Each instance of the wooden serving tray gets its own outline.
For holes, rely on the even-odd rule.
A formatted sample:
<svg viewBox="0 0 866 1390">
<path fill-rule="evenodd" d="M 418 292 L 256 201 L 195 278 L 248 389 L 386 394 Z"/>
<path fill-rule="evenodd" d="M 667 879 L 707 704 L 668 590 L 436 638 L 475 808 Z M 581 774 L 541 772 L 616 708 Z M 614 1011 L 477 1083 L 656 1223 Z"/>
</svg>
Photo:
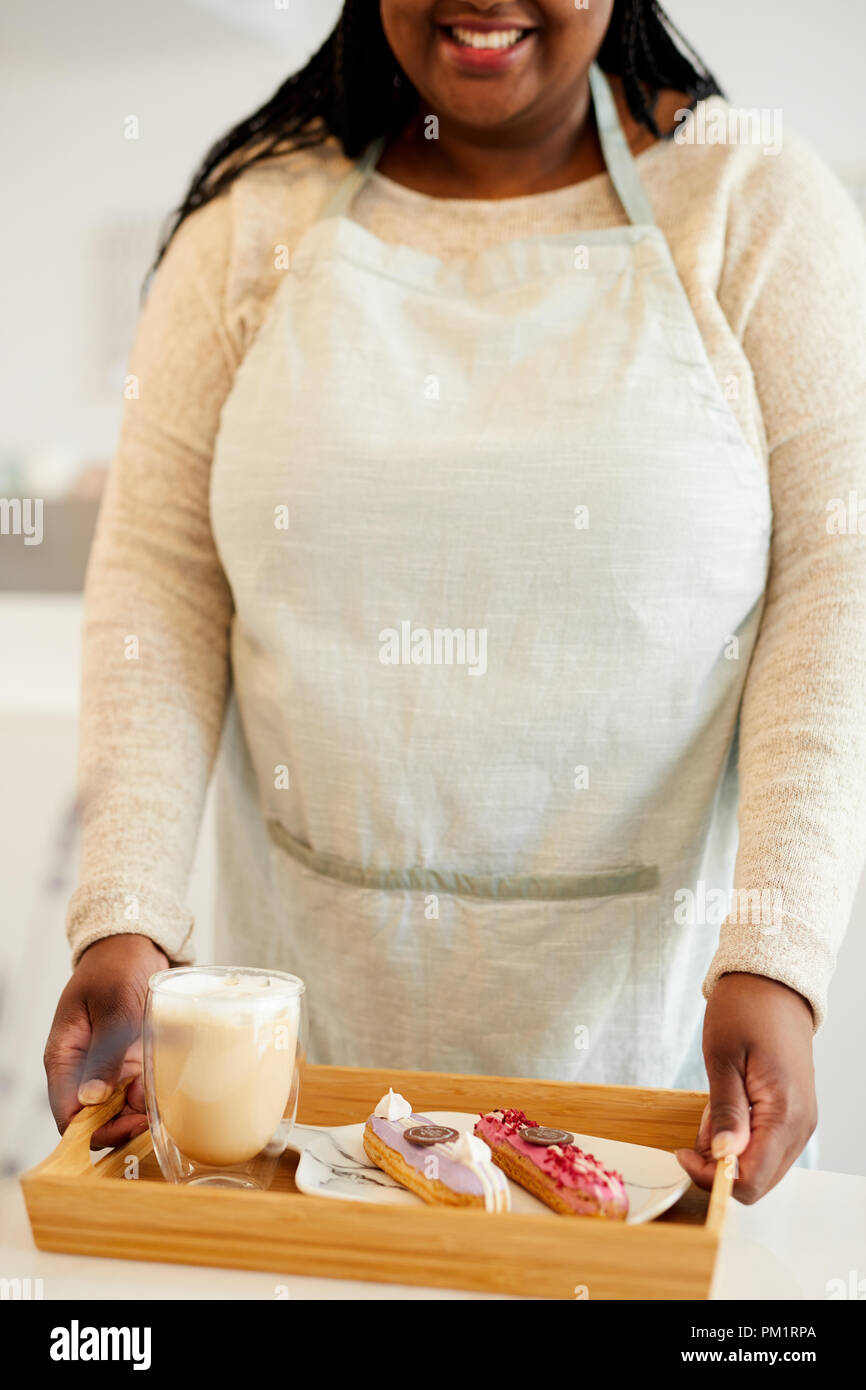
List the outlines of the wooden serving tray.
<svg viewBox="0 0 866 1390">
<path fill-rule="evenodd" d="M 124 1091 L 119 1089 L 104 1104 L 84 1108 L 72 1121 L 52 1155 L 20 1178 L 35 1242 L 40 1249 L 108 1257 L 219 1266 L 564 1299 L 706 1299 L 732 1182 L 728 1164 L 719 1163 L 711 1196 L 691 1187 L 673 1208 L 655 1221 L 634 1226 L 594 1219 L 421 1207 L 414 1209 L 340 1201 L 299 1194 L 292 1180 L 297 1156 L 285 1155 L 270 1191 L 195 1188 L 164 1182 L 147 1132 L 93 1164 L 89 1150 L 91 1134 L 122 1107 Z M 471 1112 L 514 1106 L 550 1125 L 670 1150 L 692 1145 L 707 1095 L 696 1092 L 582 1085 L 525 1079 L 309 1066 L 302 1080 L 299 1121 L 328 1126 L 364 1121 L 389 1085 L 411 1098 L 415 1111 L 452 1110 Z M 138 1168 L 138 1181 L 126 1180 Z"/>
</svg>

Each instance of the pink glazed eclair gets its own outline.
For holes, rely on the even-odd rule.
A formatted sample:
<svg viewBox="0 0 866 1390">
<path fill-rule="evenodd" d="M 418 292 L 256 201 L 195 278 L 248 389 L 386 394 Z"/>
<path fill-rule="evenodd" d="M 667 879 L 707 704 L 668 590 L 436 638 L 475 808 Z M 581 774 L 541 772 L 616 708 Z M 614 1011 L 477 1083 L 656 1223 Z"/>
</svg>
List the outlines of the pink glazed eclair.
<svg viewBox="0 0 866 1390">
<path fill-rule="evenodd" d="M 528 1119 L 521 1109 L 494 1110 L 480 1116 L 473 1132 L 490 1146 L 494 1163 L 509 1177 L 561 1215 L 581 1215 L 618 1220 L 624 1220 L 630 1207 L 621 1174 L 606 1169 L 591 1155 L 584 1153 L 573 1141 L 573 1136 L 566 1131 L 548 1128 Z"/>
</svg>

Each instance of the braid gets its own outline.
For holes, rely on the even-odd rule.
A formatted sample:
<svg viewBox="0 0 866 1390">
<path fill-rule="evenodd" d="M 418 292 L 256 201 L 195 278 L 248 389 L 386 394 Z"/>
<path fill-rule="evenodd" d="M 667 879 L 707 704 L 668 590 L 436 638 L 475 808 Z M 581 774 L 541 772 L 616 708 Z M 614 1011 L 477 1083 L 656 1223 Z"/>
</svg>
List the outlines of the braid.
<svg viewBox="0 0 866 1390">
<path fill-rule="evenodd" d="M 400 67 L 387 42 L 381 22 L 378 0 L 345 0 L 338 24 L 303 69 L 291 75 L 262 107 L 237 124 L 210 148 L 196 171 L 182 203 L 171 216 L 169 229 L 162 239 L 149 276 L 156 270 L 176 231 L 187 216 L 224 192 L 244 170 L 263 160 L 336 137 L 346 155 L 354 159 L 376 136 L 401 133 L 417 110 L 417 93 Z M 660 136 L 653 113 L 660 89 L 667 88 L 685 92 L 695 101 L 721 91 L 714 78 L 656 0 L 614 0 L 612 19 L 597 58 L 604 71 L 621 75 L 626 102 L 634 118 Z"/>
<path fill-rule="evenodd" d="M 647 101 L 647 95 L 638 75 L 640 67 L 639 55 L 646 47 L 646 31 L 644 23 L 644 6 L 631 0 L 625 0 L 621 21 L 622 27 L 621 43 L 624 59 L 622 76 L 623 87 L 630 110 L 658 136 L 658 130 L 652 112 L 655 102 L 655 92 Z"/>
<path fill-rule="evenodd" d="M 599 66 L 622 77 L 624 94 L 630 111 L 636 120 L 647 126 L 658 139 L 663 137 L 653 115 L 660 90 L 667 88 L 687 92 L 693 102 L 721 92 L 718 83 L 663 9 L 658 0 L 615 0 L 613 17 L 598 56 Z"/>
</svg>

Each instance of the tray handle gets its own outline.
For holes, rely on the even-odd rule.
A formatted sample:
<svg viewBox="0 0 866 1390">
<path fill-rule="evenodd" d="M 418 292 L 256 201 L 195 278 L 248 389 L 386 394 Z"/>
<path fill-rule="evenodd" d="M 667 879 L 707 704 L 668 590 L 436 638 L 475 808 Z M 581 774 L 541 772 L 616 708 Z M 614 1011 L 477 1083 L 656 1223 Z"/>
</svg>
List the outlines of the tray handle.
<svg viewBox="0 0 866 1390">
<path fill-rule="evenodd" d="M 732 1157 L 721 1157 L 717 1162 L 705 1223 L 705 1227 L 718 1239 L 721 1235 L 736 1173 L 737 1160 Z"/>
<path fill-rule="evenodd" d="M 131 1082 L 131 1078 L 124 1082 L 104 1101 L 94 1105 L 85 1105 L 71 1120 L 56 1147 L 49 1156 L 23 1176 L 28 1179 L 38 1176 L 77 1177 L 93 1169 L 90 1157 L 90 1140 L 97 1129 L 120 1111 L 124 1103 L 127 1089 Z"/>
</svg>

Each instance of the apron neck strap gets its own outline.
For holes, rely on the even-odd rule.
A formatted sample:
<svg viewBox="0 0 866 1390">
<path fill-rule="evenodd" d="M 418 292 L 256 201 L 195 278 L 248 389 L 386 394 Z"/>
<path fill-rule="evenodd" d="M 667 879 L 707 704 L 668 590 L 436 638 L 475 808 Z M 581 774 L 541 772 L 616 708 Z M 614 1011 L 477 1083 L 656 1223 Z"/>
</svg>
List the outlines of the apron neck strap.
<svg viewBox="0 0 866 1390">
<path fill-rule="evenodd" d="M 317 214 L 316 221 L 345 215 L 357 195 L 361 191 L 384 148 L 387 138 L 384 134 L 370 143 L 349 171 L 338 183 Z"/>
<path fill-rule="evenodd" d="M 654 224 L 654 216 L 625 136 L 611 89 L 607 79 L 597 64 L 593 64 L 589 73 L 592 100 L 599 137 L 608 173 L 631 224 Z M 383 135 L 371 142 L 360 157 L 338 184 L 317 214 L 316 221 L 345 215 L 375 167 L 388 137 Z"/>
<path fill-rule="evenodd" d="M 593 105 L 599 138 L 608 174 L 631 224 L 654 224 L 655 219 L 624 132 L 610 85 L 605 75 L 597 64 L 592 64 L 589 75 Z"/>
</svg>

